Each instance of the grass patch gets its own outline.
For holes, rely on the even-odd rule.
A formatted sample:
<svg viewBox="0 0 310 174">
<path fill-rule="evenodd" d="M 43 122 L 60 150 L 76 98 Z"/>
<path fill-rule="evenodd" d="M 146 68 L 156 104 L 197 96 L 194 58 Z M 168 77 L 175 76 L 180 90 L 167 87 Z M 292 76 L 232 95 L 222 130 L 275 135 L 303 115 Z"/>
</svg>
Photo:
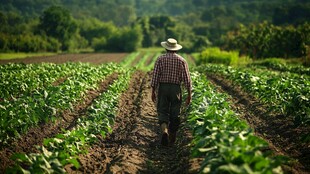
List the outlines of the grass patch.
<svg viewBox="0 0 310 174">
<path fill-rule="evenodd" d="M 18 59 L 21 59 L 29 57 L 42 56 L 48 56 L 55 55 L 58 53 L 0 53 L 0 60 Z"/>
</svg>

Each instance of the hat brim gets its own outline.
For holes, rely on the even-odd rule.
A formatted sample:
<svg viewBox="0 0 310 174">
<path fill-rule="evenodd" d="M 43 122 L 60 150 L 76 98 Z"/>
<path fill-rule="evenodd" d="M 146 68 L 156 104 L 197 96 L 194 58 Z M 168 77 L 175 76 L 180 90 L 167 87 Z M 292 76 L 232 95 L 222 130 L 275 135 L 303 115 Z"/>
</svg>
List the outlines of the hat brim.
<svg viewBox="0 0 310 174">
<path fill-rule="evenodd" d="M 182 46 L 178 44 L 175 45 L 175 47 L 172 47 L 168 46 L 166 41 L 162 42 L 161 41 L 161 46 L 167 49 L 168 50 L 174 51 L 178 51 L 178 50 L 182 49 Z"/>
</svg>

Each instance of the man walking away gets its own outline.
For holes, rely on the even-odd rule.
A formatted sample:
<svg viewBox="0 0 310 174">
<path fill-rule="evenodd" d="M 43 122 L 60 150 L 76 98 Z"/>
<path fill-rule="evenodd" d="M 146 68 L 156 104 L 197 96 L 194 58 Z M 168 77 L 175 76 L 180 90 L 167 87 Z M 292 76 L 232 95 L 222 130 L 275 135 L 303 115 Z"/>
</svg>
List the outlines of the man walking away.
<svg viewBox="0 0 310 174">
<path fill-rule="evenodd" d="M 189 105 L 191 100 L 191 81 L 187 62 L 184 60 L 185 59 L 176 53 L 183 47 L 178 44 L 176 40 L 170 37 L 167 41 L 161 42 L 161 45 L 166 49 L 166 53 L 158 57 L 155 63 L 154 70 L 151 82 L 152 92 L 152 101 L 155 102 L 157 97 L 157 110 L 158 118 L 162 133 L 161 140 L 161 144 L 164 146 L 173 145 L 176 139 L 176 135 L 179 127 L 180 121 L 180 112 L 182 100 L 181 84 L 184 84 L 186 89 L 187 89 L 188 95 L 186 102 L 186 105 Z M 156 97 L 156 91 L 158 92 Z"/>
</svg>

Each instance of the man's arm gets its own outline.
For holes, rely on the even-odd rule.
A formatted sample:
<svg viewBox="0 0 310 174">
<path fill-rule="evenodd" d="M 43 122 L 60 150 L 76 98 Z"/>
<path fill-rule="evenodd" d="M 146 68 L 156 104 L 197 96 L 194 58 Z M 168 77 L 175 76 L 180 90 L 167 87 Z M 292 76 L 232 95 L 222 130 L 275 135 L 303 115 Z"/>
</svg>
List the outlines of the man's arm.
<svg viewBox="0 0 310 174">
<path fill-rule="evenodd" d="M 190 103 L 192 98 L 191 95 L 191 89 L 192 87 L 190 75 L 188 66 L 186 62 L 184 62 L 184 69 L 183 73 L 184 72 L 183 74 L 185 86 L 187 90 L 188 95 L 186 101 L 186 102 L 187 107 Z"/>
<path fill-rule="evenodd" d="M 156 92 L 155 88 L 152 87 L 152 94 L 151 98 L 152 96 L 152 100 L 155 104 L 156 100 Z"/>
<path fill-rule="evenodd" d="M 187 95 L 186 106 L 188 106 L 189 105 L 192 99 L 191 94 L 191 90 L 187 90 L 188 96 Z"/>
<path fill-rule="evenodd" d="M 159 75 L 160 71 L 158 58 L 156 62 L 155 61 L 154 69 L 151 81 L 152 93 L 152 101 L 155 102 L 156 102 L 156 89 L 159 82 L 158 83 L 159 79 Z"/>
</svg>

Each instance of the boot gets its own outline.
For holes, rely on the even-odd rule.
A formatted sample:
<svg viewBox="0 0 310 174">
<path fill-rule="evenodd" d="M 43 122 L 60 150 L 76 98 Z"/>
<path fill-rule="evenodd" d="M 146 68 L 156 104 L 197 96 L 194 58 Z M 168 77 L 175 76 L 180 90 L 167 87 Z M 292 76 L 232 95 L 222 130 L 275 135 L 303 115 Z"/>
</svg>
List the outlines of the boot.
<svg viewBox="0 0 310 174">
<path fill-rule="evenodd" d="M 169 132 L 169 141 L 170 145 L 174 145 L 174 144 L 176 140 L 176 133 L 178 132 Z"/>
<path fill-rule="evenodd" d="M 161 140 L 161 145 L 166 146 L 168 146 L 169 140 L 168 127 L 167 123 L 162 123 L 161 126 L 162 135 Z"/>
</svg>

